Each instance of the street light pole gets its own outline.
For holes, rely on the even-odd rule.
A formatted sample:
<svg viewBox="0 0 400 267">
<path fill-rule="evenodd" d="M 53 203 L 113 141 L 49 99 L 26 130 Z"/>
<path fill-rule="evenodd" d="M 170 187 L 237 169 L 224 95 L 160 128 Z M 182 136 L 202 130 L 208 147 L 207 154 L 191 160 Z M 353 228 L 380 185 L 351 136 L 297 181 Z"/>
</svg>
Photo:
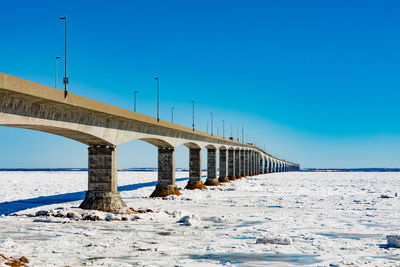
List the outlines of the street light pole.
<svg viewBox="0 0 400 267">
<path fill-rule="evenodd" d="M 213 137 L 213 113 L 212 112 L 210 113 L 211 117 L 211 134 Z"/>
<path fill-rule="evenodd" d="M 223 138 L 225 138 L 224 134 L 225 134 L 224 121 L 225 120 L 222 120 L 223 128 Z"/>
<path fill-rule="evenodd" d="M 174 120 L 174 109 L 172 106 L 171 111 L 171 121 L 173 124 Z"/>
<path fill-rule="evenodd" d="M 138 91 L 135 90 L 134 93 L 134 112 L 136 112 L 136 97 L 138 96 L 136 96 L 138 92 Z"/>
<path fill-rule="evenodd" d="M 195 123 L 194 108 L 194 102 L 192 99 L 191 103 L 192 101 L 192 128 L 194 132 L 195 130 Z"/>
<path fill-rule="evenodd" d="M 157 83 L 157 120 L 159 123 L 159 78 L 157 77 L 155 77 L 155 79 Z"/>
<path fill-rule="evenodd" d="M 60 19 L 65 21 L 65 55 L 64 59 L 65 63 L 65 75 L 63 81 L 65 87 L 63 88 L 65 89 L 64 96 L 66 97 L 68 94 L 67 86 L 69 82 L 67 75 L 67 18 L 65 15 L 64 17 L 60 17 Z"/>
<path fill-rule="evenodd" d="M 58 61 L 61 57 L 56 56 L 55 69 L 55 88 L 57 89 L 58 72 Z"/>
</svg>

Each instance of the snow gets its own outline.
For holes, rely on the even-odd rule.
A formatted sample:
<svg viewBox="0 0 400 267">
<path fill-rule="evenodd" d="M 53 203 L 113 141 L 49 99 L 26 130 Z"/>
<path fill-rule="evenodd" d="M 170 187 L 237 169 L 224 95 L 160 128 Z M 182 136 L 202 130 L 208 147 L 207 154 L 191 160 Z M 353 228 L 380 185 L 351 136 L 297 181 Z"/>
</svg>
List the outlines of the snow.
<svg viewBox="0 0 400 267">
<path fill-rule="evenodd" d="M 0 172 L 0 253 L 17 258 L 24 256 L 28 258 L 31 266 L 100 266 L 228 266 L 294 266 L 303 265 L 326 266 L 400 266 L 400 249 L 388 246 L 386 236 L 400 235 L 400 173 L 375 173 L 301 172 L 268 174 L 251 177 L 205 190 L 188 191 L 183 189 L 187 182 L 188 172 L 177 172 L 177 184 L 183 195 L 157 199 L 152 199 L 148 197 L 155 188 L 157 172 L 120 172 L 118 182 L 122 198 L 131 209 L 154 211 L 140 213 L 84 211 L 78 208 L 87 187 L 87 172 Z M 98 221 L 84 220 L 86 215 L 97 216 Z M 276 243 L 284 240 L 291 241 L 281 245 Z M 256 241 L 270 239 L 278 242 Z"/>
</svg>

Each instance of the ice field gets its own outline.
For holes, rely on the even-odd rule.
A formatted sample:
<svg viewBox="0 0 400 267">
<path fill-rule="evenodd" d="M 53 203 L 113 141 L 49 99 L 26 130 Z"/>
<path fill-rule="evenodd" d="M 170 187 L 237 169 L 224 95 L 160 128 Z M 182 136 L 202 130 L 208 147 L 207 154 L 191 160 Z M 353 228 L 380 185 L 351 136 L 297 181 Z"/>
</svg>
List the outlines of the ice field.
<svg viewBox="0 0 400 267">
<path fill-rule="evenodd" d="M 400 266 L 400 249 L 386 248 L 386 236 L 390 234 L 400 234 L 400 179 L 400 173 L 383 173 L 353 172 L 349 173 L 325 172 L 312 173 L 300 172 L 267 174 L 250 177 L 204 190 L 187 191 L 183 189 L 187 182 L 188 172 L 178 172 L 176 177 L 182 196 L 173 196 L 162 199 L 152 199 L 148 197 L 155 188 L 157 172 L 119 172 L 118 184 L 123 199 L 128 206 L 137 209 L 152 209 L 153 213 L 121 215 L 77 210 L 87 188 L 87 172 L 0 172 L 0 253 L 15 257 L 26 256 L 32 266 L 226 266 L 299 266 L 303 265 L 326 266 Z M 35 216 L 36 211 L 51 211 L 59 216 Z M 90 214 L 98 216 L 99 221 L 83 220 L 84 215 Z M 267 239 L 286 241 L 281 244 L 271 244 L 263 242 Z M 70 218 L 65 217 L 69 211 L 77 215 Z"/>
</svg>

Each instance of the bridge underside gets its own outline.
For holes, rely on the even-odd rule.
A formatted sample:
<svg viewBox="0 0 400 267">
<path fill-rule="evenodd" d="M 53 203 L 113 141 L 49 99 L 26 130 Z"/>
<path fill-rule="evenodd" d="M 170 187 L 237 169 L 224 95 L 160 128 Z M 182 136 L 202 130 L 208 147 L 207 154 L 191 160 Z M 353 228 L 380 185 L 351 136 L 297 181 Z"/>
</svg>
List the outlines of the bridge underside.
<svg viewBox="0 0 400 267">
<path fill-rule="evenodd" d="M 27 129 L 39 131 L 48 133 L 64 137 L 74 140 L 87 145 L 92 145 L 94 144 L 106 146 L 112 146 L 112 144 L 95 136 L 65 128 L 60 128 L 48 126 L 34 125 L 13 124 L 3 125 L 5 124 L 0 124 L 0 126 L 5 126 L 10 127 Z"/>
</svg>

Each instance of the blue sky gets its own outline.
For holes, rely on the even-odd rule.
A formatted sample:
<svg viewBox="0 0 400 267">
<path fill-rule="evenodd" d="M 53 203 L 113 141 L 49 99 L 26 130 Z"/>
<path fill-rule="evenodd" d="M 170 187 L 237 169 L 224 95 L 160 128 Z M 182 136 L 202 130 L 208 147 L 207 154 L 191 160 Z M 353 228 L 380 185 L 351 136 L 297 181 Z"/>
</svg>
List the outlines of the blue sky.
<svg viewBox="0 0 400 267">
<path fill-rule="evenodd" d="M 154 76 L 160 75 L 161 119 L 171 120 L 171 107 L 175 108 L 175 123 L 191 126 L 191 100 L 195 100 L 197 128 L 205 131 L 210 111 L 214 114 L 214 130 L 222 133 L 222 120 L 225 120 L 227 136 L 232 123 L 235 136 L 238 129 L 244 126 L 246 134 L 272 154 L 299 163 L 304 167 L 399 167 L 400 135 L 399 112 L 400 62 L 400 30 L 399 3 L 394 1 L 112 1 L 41 1 L 1 1 L 0 16 L 0 71 L 54 87 L 55 56 L 64 57 L 64 28 L 60 16 L 68 15 L 69 44 L 68 67 L 71 92 L 124 108 L 133 110 L 133 91 L 138 90 L 136 111 L 152 116 L 156 116 L 156 90 Z M 64 138 L 27 130 L 2 127 L 0 133 L 4 152 L 0 156 L 0 167 L 84 167 L 88 164 L 86 146 Z M 156 166 L 156 148 L 139 140 L 119 146 L 119 168 Z M 187 149 L 180 146 L 177 150 L 177 167 L 187 167 Z M 59 69 L 59 86 L 63 75 L 63 57 Z"/>
</svg>

